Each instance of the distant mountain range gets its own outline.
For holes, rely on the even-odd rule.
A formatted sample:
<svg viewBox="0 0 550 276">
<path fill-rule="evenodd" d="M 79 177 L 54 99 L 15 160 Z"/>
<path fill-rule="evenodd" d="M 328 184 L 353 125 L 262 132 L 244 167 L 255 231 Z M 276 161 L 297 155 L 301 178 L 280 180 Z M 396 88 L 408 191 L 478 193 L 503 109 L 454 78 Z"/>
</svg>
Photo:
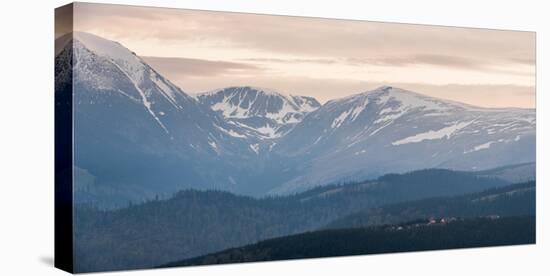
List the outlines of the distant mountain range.
<svg viewBox="0 0 550 276">
<path fill-rule="evenodd" d="M 473 171 L 535 161 L 535 110 L 510 108 L 500 109 L 481 108 L 426 96 L 398 88 L 386 86 L 370 91 L 330 101 L 322 105 L 312 97 L 296 96 L 249 86 L 225 88 L 197 95 L 190 95 L 173 84 L 124 46 L 88 33 L 75 33 L 59 39 L 67 44 L 56 56 L 56 68 L 60 73 L 56 82 L 73 82 L 74 103 L 74 149 L 76 196 L 77 202 L 90 202 L 109 207 L 124 206 L 129 200 L 138 202 L 158 196 L 166 197 L 177 191 L 190 188 L 227 190 L 236 193 L 256 196 L 294 193 L 333 183 L 371 179 L 392 172 L 398 173 L 427 168 L 443 168 Z M 69 90 L 71 85 L 59 85 Z M 62 90 L 55 93 L 70 93 Z"/>
</svg>

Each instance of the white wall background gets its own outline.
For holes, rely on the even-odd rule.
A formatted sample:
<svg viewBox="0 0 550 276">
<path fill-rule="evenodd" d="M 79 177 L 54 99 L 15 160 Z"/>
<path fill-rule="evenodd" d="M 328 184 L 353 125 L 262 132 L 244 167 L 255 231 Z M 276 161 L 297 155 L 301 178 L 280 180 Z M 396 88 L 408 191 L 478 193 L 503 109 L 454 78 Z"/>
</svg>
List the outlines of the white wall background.
<svg viewBox="0 0 550 276">
<path fill-rule="evenodd" d="M 307 275 L 381 275 L 443 275 L 549 275 L 550 238 L 549 209 L 548 157 L 549 125 L 550 94 L 549 87 L 550 15 L 544 1 L 468 1 L 421 1 L 394 0 L 360 1 L 343 0 L 333 1 L 281 0 L 263 1 L 247 1 L 243 0 L 221 1 L 205 0 L 117 1 L 111 3 L 234 11 L 412 23 L 537 31 L 537 122 L 538 130 L 537 245 L 479 249 L 454 250 L 338 258 L 202 267 L 112 273 L 107 275 L 187 275 Z M 0 241 L 0 275 L 64 275 L 53 267 L 53 140 L 53 74 L 53 9 L 69 1 L 2 1 L 0 12 Z"/>
</svg>

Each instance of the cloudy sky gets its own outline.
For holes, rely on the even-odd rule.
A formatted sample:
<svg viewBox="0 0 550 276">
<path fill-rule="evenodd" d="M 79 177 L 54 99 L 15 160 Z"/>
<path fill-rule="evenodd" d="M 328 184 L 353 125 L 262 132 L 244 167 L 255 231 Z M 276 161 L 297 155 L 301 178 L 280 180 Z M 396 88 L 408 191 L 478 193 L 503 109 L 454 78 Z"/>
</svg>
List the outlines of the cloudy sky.
<svg viewBox="0 0 550 276">
<path fill-rule="evenodd" d="M 186 10 L 77 3 L 75 7 L 74 30 L 88 32 L 119 42 L 140 56 L 153 67 L 187 92 L 196 93 L 234 85 L 249 85 L 269 88 L 291 94 L 315 96 L 320 102 L 369 90 L 382 85 L 396 86 L 432 96 L 450 99 L 482 106 L 499 107 L 510 106 L 535 107 L 535 34 L 531 32 L 506 31 L 357 21 Z"/>
</svg>

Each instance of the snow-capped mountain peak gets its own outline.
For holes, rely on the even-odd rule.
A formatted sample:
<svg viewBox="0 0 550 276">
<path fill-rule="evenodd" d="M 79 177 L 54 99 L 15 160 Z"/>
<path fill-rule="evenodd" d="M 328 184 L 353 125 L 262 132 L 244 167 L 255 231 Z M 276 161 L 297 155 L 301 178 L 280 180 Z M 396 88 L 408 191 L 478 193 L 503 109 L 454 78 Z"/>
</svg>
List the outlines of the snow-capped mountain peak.
<svg viewBox="0 0 550 276">
<path fill-rule="evenodd" d="M 113 116 L 113 122 L 117 120 L 130 120 L 124 123 L 148 130 L 146 135 L 159 131 L 162 135 L 156 135 L 155 139 L 168 139 L 159 143 L 168 147 L 167 143 L 176 145 L 179 149 L 170 151 L 177 152 L 202 152 L 206 151 L 218 155 L 237 144 L 233 142 L 223 143 L 233 138 L 232 132 L 227 131 L 231 126 L 209 108 L 202 106 L 195 98 L 190 96 L 166 79 L 152 68 L 138 56 L 117 42 L 102 38 L 92 34 L 80 32 L 68 35 L 62 39 L 65 43 L 64 50 L 57 54 L 58 59 L 74 56 L 74 60 L 72 68 L 75 91 L 75 103 L 79 106 L 79 110 L 90 108 L 89 113 L 99 116 L 108 116 L 117 112 L 115 108 L 123 111 L 133 116 Z M 110 107 L 100 112 L 95 112 L 104 107 Z M 140 139 L 144 139 L 145 134 L 141 133 Z M 128 127 L 121 123 L 119 127 Z M 130 137 L 136 133 L 129 132 Z"/>
<path fill-rule="evenodd" d="M 316 110 L 320 105 L 314 98 L 310 97 L 289 95 L 266 88 L 246 86 L 240 87 L 228 87 L 198 94 L 195 96 L 200 100 L 207 102 L 211 102 L 210 98 L 223 97 L 223 100 L 217 102 L 211 107 L 217 111 L 221 111 L 226 118 L 244 118 L 256 116 L 265 116 L 283 122 L 289 113 L 307 113 Z"/>
<path fill-rule="evenodd" d="M 168 80 L 161 76 L 138 56 L 133 52 L 123 46 L 119 43 L 89 33 L 81 32 L 73 32 L 74 46 L 78 55 L 88 55 L 91 53 L 96 56 L 103 58 L 114 65 L 123 72 L 129 78 L 133 81 L 137 88 L 140 88 L 143 95 L 140 95 L 146 106 L 149 105 L 147 98 L 149 91 L 144 91 L 140 87 L 156 86 L 161 93 L 177 108 L 183 108 L 177 103 L 179 98 L 183 97 L 188 101 L 195 100 L 182 91 Z M 88 51 L 83 51 L 84 48 Z"/>
<path fill-rule="evenodd" d="M 321 183 L 328 183 L 344 179 L 353 180 L 371 177 L 390 172 L 401 172 L 414 169 L 436 167 L 466 170 L 486 169 L 514 163 L 532 162 L 534 154 L 535 120 L 535 109 L 501 108 L 497 109 L 471 106 L 443 99 L 439 99 L 398 88 L 386 86 L 369 91 L 330 101 L 306 117 L 299 125 L 278 141 L 273 150 L 279 154 L 302 158 L 298 163 L 305 168 L 315 168 L 306 174 L 292 179 L 271 192 L 276 193 L 292 192 Z"/>
<path fill-rule="evenodd" d="M 209 107 L 220 114 L 229 121 L 248 130 L 249 135 L 261 138 L 277 138 L 282 136 L 303 119 L 305 115 L 315 110 L 321 106 L 318 101 L 311 97 L 288 95 L 268 89 L 248 86 L 241 87 L 229 87 L 215 90 L 197 95 L 196 98 L 203 104 Z"/>
<path fill-rule="evenodd" d="M 139 82 L 143 81 L 143 74 L 146 68 L 145 64 L 141 60 L 141 59 L 132 52 L 117 42 L 102 38 L 93 34 L 82 32 L 73 32 L 73 38 L 81 43 L 85 47 L 97 55 L 110 59 L 118 66 L 124 70 L 134 81 Z"/>
<path fill-rule="evenodd" d="M 330 127 L 333 129 L 352 122 L 364 114 L 367 109 L 372 110 L 376 109 L 378 113 L 369 115 L 372 119 L 374 114 L 376 117 L 374 124 L 388 124 L 399 118 L 409 112 L 421 112 L 426 116 L 442 116 L 453 110 L 465 109 L 466 105 L 456 103 L 430 97 L 414 92 L 389 86 L 383 86 L 376 89 L 338 99 L 332 100 L 326 103 L 322 108 L 331 110 L 334 117 Z M 313 116 L 319 116 L 318 113 Z"/>
<path fill-rule="evenodd" d="M 426 110 L 444 110 L 461 107 L 466 105 L 458 105 L 454 106 L 452 101 L 447 102 L 441 99 L 434 98 L 414 92 L 390 86 L 383 86 L 376 89 L 327 102 L 334 104 L 339 103 L 337 104 L 361 101 L 363 99 L 368 99 L 369 101 L 381 106 L 385 105 L 390 102 L 395 102 L 395 108 L 408 109 L 420 108 Z"/>
</svg>

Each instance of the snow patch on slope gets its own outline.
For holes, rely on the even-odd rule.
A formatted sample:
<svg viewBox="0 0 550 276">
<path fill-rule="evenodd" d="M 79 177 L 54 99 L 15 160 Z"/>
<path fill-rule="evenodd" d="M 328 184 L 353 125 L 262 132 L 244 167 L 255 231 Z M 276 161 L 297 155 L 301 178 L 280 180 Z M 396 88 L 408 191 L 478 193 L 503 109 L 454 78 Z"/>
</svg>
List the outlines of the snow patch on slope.
<svg viewBox="0 0 550 276">
<path fill-rule="evenodd" d="M 427 140 L 433 140 L 445 138 L 448 139 L 457 131 L 471 124 L 473 121 L 468 122 L 462 122 L 437 130 L 431 130 L 427 132 L 421 133 L 392 142 L 392 145 L 400 145 L 412 143 L 416 143 L 421 142 Z"/>
<path fill-rule="evenodd" d="M 359 114 L 364 111 L 367 106 L 369 102 L 369 101 L 368 97 L 364 97 L 362 104 L 359 105 L 354 108 L 351 113 L 351 121 L 353 121 L 357 118 Z"/>
<path fill-rule="evenodd" d="M 151 115 L 154 118 L 167 134 L 170 134 L 168 130 L 162 122 L 156 115 L 152 109 L 151 107 L 151 103 L 148 99 L 146 94 L 138 85 L 127 73 L 127 72 L 122 69 L 119 65 L 113 62 L 111 63 L 116 66 L 124 75 L 126 75 L 140 95 L 142 99 L 142 102 L 145 107 Z"/>
<path fill-rule="evenodd" d="M 211 108 L 215 111 L 221 111 L 223 116 L 226 118 L 237 118 L 241 119 L 248 118 L 248 110 L 244 109 L 237 105 L 231 105 L 227 99 L 228 98 L 224 98 L 224 100 L 225 101 L 214 104 Z"/>
<path fill-rule="evenodd" d="M 337 128 L 341 126 L 342 124 L 346 119 L 351 112 L 352 111 L 348 111 L 350 110 L 342 112 L 339 116 L 334 119 L 331 125 L 331 128 Z"/>
<path fill-rule="evenodd" d="M 476 146 L 471 150 L 467 151 L 463 152 L 465 153 L 468 153 L 477 151 L 490 148 L 491 145 L 497 141 L 489 141 L 489 142 Z"/>
<path fill-rule="evenodd" d="M 182 108 L 179 104 L 178 106 L 175 93 L 175 88 L 170 87 L 170 86 L 163 81 L 156 73 L 151 73 L 151 78 L 150 78 L 156 85 L 163 94 L 169 101 L 172 105 L 179 109 L 183 109 Z"/>
<path fill-rule="evenodd" d="M 521 138 L 521 136 L 520 135 L 516 135 L 513 139 L 504 139 L 502 138 L 495 141 L 491 141 L 478 145 L 471 149 L 466 151 L 464 151 L 464 154 L 470 153 L 486 149 L 489 149 L 493 144 L 498 143 L 505 143 L 516 142 L 520 140 Z"/>
<path fill-rule="evenodd" d="M 280 134 L 277 133 L 277 129 L 276 129 L 269 125 L 267 125 L 257 128 L 256 129 L 257 132 L 268 138 L 276 138 L 280 137 Z"/>
<path fill-rule="evenodd" d="M 225 129 L 217 125 L 215 125 L 216 128 L 228 135 L 233 137 L 240 138 L 247 138 L 246 136 L 238 133 L 233 130 L 230 129 L 230 130 Z"/>
<path fill-rule="evenodd" d="M 259 144 L 255 143 L 257 144 L 253 144 L 249 146 L 251 150 L 255 152 L 257 154 L 259 154 Z"/>
</svg>

